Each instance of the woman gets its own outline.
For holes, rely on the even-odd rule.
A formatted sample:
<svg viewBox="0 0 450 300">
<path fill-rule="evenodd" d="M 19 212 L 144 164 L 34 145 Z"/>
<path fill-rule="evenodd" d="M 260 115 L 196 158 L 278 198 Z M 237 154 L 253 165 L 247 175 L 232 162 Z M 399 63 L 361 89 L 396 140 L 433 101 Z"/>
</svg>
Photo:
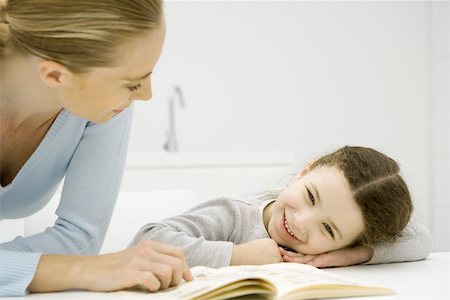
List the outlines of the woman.
<svg viewBox="0 0 450 300">
<path fill-rule="evenodd" d="M 371 148 L 346 146 L 320 158 L 301 170 L 288 186 L 281 191 L 267 193 L 252 200 L 220 198 L 205 202 L 178 216 L 171 217 L 160 222 L 147 224 L 135 236 L 132 245 L 145 240 L 153 240 L 183 247 L 189 267 L 200 265 L 214 267 L 222 267 L 232 265 L 265 264 L 284 261 L 306 263 L 319 267 L 340 266 L 359 263 L 385 263 L 417 260 L 426 258 L 432 249 L 432 238 L 426 229 L 410 218 L 413 207 L 408 188 L 399 174 L 399 166 L 394 160 Z"/>
<path fill-rule="evenodd" d="M 165 34 L 162 0 L 115 0 L 105 1 L 87 0 L 74 3 L 63 0 L 11 0 L 0 2 L 0 190 L 0 219 L 25 217 L 41 209 L 50 199 L 60 181 L 65 178 L 60 204 L 56 212 L 58 218 L 54 226 L 39 234 L 25 238 L 20 237 L 0 245 L 0 296 L 19 296 L 29 292 L 42 292 L 81 289 L 100 291 L 110 291 L 141 284 L 154 291 L 178 284 L 182 278 L 192 280 L 181 249 L 152 242 L 146 242 L 119 253 L 97 256 L 106 233 L 119 188 L 125 161 L 133 101 L 151 98 L 150 76 L 161 53 Z"/>
</svg>

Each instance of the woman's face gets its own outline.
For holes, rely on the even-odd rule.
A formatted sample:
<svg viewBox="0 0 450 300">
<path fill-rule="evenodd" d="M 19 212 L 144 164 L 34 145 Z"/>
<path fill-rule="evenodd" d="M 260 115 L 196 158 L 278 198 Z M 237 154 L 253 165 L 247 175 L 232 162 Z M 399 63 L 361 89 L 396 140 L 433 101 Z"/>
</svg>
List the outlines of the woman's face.
<svg viewBox="0 0 450 300">
<path fill-rule="evenodd" d="M 304 171 L 295 178 L 291 185 L 286 188 L 271 205 L 266 207 L 264 213 L 269 235 L 280 245 L 304 254 L 318 254 L 338 249 L 349 245 L 362 233 L 364 226 L 363 216 L 353 197 L 350 187 L 342 171 L 334 167 L 322 166 L 308 171 Z"/>
<path fill-rule="evenodd" d="M 108 68 L 94 68 L 87 73 L 77 75 L 73 74 L 69 81 L 61 91 L 58 97 L 64 107 L 75 115 L 93 122 L 100 123 L 106 122 L 116 114 L 129 107 L 134 100 L 148 100 L 152 97 L 151 82 L 151 74 L 161 53 L 164 41 L 165 33 L 165 27 L 163 23 L 159 28 L 151 31 L 145 36 L 133 39 L 127 43 L 118 48 L 119 65 Z"/>
</svg>

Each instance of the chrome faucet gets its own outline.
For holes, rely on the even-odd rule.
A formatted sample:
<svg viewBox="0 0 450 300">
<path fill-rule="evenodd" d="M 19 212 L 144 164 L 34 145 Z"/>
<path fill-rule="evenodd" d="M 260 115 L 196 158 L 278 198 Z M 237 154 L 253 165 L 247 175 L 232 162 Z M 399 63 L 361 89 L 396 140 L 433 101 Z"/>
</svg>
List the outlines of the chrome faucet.
<svg viewBox="0 0 450 300">
<path fill-rule="evenodd" d="M 163 146 L 167 152 L 178 152 L 178 146 L 177 144 L 175 122 L 174 102 L 178 100 L 182 109 L 184 105 L 184 99 L 182 91 L 179 86 L 175 85 L 174 87 L 170 89 L 168 94 L 169 108 L 169 129 L 165 131 L 167 139 Z"/>
</svg>

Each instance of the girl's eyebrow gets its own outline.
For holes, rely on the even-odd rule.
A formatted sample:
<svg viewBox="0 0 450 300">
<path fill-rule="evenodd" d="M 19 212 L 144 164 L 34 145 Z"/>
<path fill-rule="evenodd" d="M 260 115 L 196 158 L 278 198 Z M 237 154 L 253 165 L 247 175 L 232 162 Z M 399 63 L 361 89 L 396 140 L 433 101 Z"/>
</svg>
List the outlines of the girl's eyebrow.
<svg viewBox="0 0 450 300">
<path fill-rule="evenodd" d="M 311 182 L 310 182 L 313 191 L 315 195 L 318 202 L 318 203 L 322 203 L 321 202 L 319 191 L 315 185 Z M 337 232 L 341 240 L 343 237 L 340 231 L 333 221 L 332 221 L 328 219 L 327 222 L 330 223 L 331 227 Z"/>
</svg>

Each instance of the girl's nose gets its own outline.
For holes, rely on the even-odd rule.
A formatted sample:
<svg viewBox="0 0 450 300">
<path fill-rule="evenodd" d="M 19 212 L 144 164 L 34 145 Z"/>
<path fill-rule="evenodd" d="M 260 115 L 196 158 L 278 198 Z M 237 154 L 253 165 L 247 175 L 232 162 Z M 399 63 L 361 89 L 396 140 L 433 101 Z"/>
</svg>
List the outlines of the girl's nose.
<svg viewBox="0 0 450 300">
<path fill-rule="evenodd" d="M 297 238 L 301 241 L 305 243 L 309 242 L 308 241 L 309 233 L 314 219 L 314 215 L 310 212 L 304 211 L 300 212 L 298 212 L 294 214 L 294 225 L 295 227 L 294 232 Z"/>
</svg>

